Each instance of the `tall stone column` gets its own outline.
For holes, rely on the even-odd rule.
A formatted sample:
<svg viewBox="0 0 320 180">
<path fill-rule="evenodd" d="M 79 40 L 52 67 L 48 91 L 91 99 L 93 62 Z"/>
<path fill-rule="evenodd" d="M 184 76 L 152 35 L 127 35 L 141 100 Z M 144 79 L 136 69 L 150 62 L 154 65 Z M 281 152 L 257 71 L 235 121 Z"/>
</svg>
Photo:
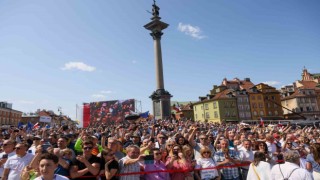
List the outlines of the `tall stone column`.
<svg viewBox="0 0 320 180">
<path fill-rule="evenodd" d="M 169 92 L 165 90 L 164 86 L 163 69 L 162 61 L 161 40 L 161 36 L 163 35 L 162 30 L 168 27 L 168 24 L 164 23 L 165 22 L 160 21 L 159 12 L 160 8 L 154 2 L 152 12 L 153 17 L 150 19 L 153 20 L 144 26 L 146 29 L 151 31 L 150 35 L 153 37 L 154 44 L 155 58 L 156 81 L 156 91 L 154 91 L 150 97 L 152 99 L 153 103 L 153 112 L 156 119 L 161 119 L 170 118 L 171 114 L 171 107 L 170 100 L 172 96 Z"/>
</svg>

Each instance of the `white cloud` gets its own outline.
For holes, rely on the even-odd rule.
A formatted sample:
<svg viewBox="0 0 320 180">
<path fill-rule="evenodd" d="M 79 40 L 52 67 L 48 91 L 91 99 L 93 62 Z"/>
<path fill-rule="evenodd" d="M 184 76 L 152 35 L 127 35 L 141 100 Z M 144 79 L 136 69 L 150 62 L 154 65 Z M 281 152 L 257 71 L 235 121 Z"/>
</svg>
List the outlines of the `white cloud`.
<svg viewBox="0 0 320 180">
<path fill-rule="evenodd" d="M 96 68 L 92 66 L 90 66 L 82 62 L 69 62 L 65 64 L 64 67 L 60 68 L 63 70 L 67 70 L 78 69 L 78 70 L 91 72 L 96 70 Z"/>
<path fill-rule="evenodd" d="M 185 34 L 197 39 L 202 39 L 206 37 L 207 36 L 202 35 L 202 32 L 200 28 L 196 26 L 191 26 L 193 25 L 187 24 L 179 23 L 178 28 L 179 31 L 185 33 Z"/>
<path fill-rule="evenodd" d="M 99 92 L 102 94 L 109 94 L 114 93 L 110 90 L 103 91 L 105 90 Z"/>
<path fill-rule="evenodd" d="M 90 96 L 93 98 L 96 99 L 106 99 L 106 96 L 102 94 L 94 94 Z"/>
<path fill-rule="evenodd" d="M 273 86 L 281 84 L 280 82 L 276 81 L 267 81 L 262 83 L 267 84 L 270 86 Z"/>
</svg>

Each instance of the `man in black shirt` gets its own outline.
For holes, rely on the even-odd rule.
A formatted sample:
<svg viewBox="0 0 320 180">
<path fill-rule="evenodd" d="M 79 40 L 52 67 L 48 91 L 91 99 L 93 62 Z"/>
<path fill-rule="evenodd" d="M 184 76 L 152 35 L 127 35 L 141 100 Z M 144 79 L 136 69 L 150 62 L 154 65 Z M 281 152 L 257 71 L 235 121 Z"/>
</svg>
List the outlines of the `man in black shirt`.
<svg viewBox="0 0 320 180">
<path fill-rule="evenodd" d="M 85 178 L 85 179 L 90 180 L 96 180 L 96 176 L 98 175 L 100 167 L 100 158 L 97 157 L 93 155 L 92 154 L 91 152 L 93 148 L 93 142 L 91 141 L 84 141 L 82 145 L 83 155 L 81 155 L 77 156 L 75 161 L 72 166 L 70 170 L 70 175 L 72 179 L 76 179 L 78 178 L 82 180 L 84 179 L 78 177 L 85 176 L 90 176 Z"/>
</svg>

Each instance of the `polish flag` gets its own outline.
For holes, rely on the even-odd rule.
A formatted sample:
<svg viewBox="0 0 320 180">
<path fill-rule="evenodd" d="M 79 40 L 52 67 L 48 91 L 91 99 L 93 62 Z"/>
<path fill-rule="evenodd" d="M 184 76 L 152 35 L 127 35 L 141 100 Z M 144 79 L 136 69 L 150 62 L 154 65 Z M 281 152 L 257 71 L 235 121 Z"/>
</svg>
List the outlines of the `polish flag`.
<svg viewBox="0 0 320 180">
<path fill-rule="evenodd" d="M 38 129 L 40 126 L 38 122 L 33 126 L 33 129 Z"/>
<path fill-rule="evenodd" d="M 264 122 L 261 116 L 260 118 L 260 125 L 264 126 Z"/>
</svg>

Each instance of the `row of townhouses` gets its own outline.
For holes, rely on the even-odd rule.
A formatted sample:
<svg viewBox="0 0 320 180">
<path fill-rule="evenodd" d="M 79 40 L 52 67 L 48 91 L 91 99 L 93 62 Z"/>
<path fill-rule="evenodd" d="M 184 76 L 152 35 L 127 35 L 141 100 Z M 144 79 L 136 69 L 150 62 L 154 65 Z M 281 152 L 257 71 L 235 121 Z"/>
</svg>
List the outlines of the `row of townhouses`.
<svg viewBox="0 0 320 180">
<path fill-rule="evenodd" d="M 247 120 L 260 120 L 261 118 L 264 120 L 287 120 L 303 119 L 310 120 L 319 119 L 320 115 L 319 107 L 320 103 L 320 74 L 310 74 L 305 67 L 302 74 L 302 79 L 297 81 L 278 90 L 276 88 L 263 83 L 253 84 L 249 77 L 242 80 L 236 78 L 232 80 L 223 79 L 221 85 L 214 85 L 213 87 L 206 96 L 200 96 L 199 101 L 191 103 L 185 104 L 177 111 L 173 110 L 177 118 L 186 118 L 199 121 L 216 122 L 244 121 Z M 177 104 L 172 104 L 174 108 Z"/>
</svg>

